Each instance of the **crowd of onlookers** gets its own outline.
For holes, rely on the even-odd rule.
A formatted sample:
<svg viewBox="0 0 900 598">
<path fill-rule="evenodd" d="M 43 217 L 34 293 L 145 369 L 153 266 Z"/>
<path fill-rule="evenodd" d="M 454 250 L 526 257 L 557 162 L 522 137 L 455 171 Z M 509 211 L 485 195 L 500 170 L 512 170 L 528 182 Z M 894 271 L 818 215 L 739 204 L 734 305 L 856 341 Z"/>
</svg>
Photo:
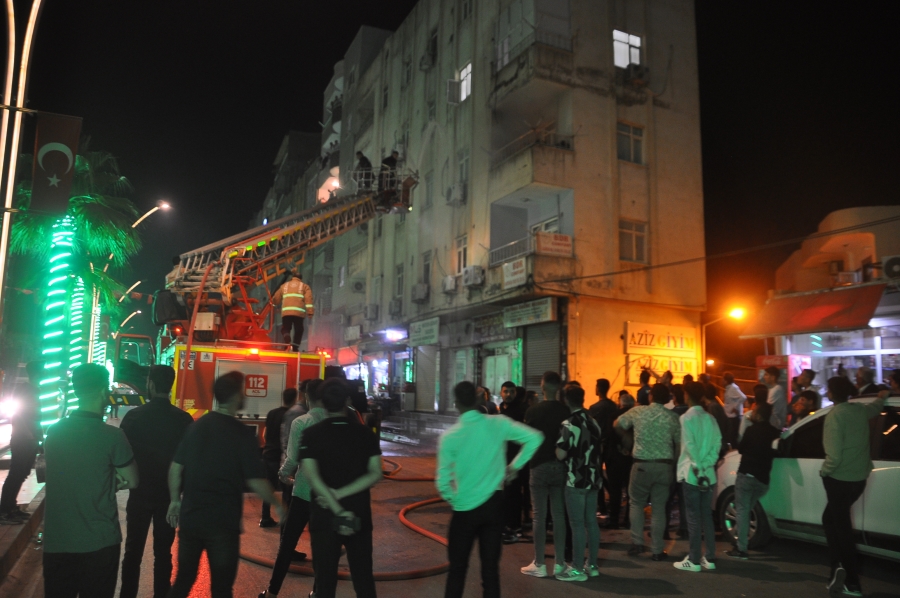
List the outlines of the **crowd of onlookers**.
<svg viewBox="0 0 900 598">
<path fill-rule="evenodd" d="M 20 525 L 29 518 L 14 501 L 40 450 L 47 470 L 43 547 L 45 596 L 113 596 L 117 584 L 122 540 L 115 492 L 129 489 L 120 597 L 136 597 L 146 538 L 153 525 L 153 598 L 185 598 L 196 580 L 202 552 L 207 552 L 212 597 L 230 597 L 237 572 L 244 493 L 247 487 L 263 499 L 260 527 L 282 526 L 270 581 L 258 598 L 277 596 L 291 562 L 308 559 L 295 547 L 308 526 L 316 570 L 312 597 L 333 598 L 341 550 L 346 551 L 356 596 L 376 596 L 372 563 L 373 529 L 369 489 L 383 476 L 378 438 L 355 406 L 366 400 L 344 379 L 309 380 L 283 393 L 283 405 L 268 413 L 262 455 L 255 434 L 235 417 L 243 405 L 243 375 L 232 371 L 214 381 L 215 409 L 196 421 L 169 401 L 176 371 L 165 365 L 149 369 L 147 404 L 129 411 L 116 429 L 103 421 L 109 402 L 109 373 L 93 363 L 75 368 L 71 379 L 79 407 L 49 428 L 42 447 L 37 394 L 42 362 L 28 365 L 30 384 L 19 393 L 24 406 L 13 421 L 11 470 L 0 496 L 0 524 Z M 463 381 L 452 389 L 459 420 L 440 439 L 435 484 L 453 511 L 448 536 L 449 569 L 445 597 L 462 596 L 472 546 L 478 540 L 484 596 L 500 596 L 500 546 L 520 541 L 531 529 L 535 557 L 520 572 L 574 583 L 599 576 L 600 527 L 630 529 L 630 557 L 644 554 L 645 507 L 652 506 L 649 558 L 664 562 L 673 506 L 681 513 L 677 534 L 689 541 L 688 553 L 673 565 L 681 571 L 715 570 L 716 551 L 712 504 L 719 460 L 732 448 L 741 454 L 735 487 L 736 541 L 728 557 L 747 560 L 750 512 L 765 493 L 782 430 L 819 409 L 824 399 L 812 386 L 816 373 L 806 369 L 792 381 L 790 400 L 779 382 L 780 370 L 770 367 L 748 397 L 727 372 L 720 389 L 704 374 L 675 383 L 667 371 L 651 386 L 651 372 L 642 372 L 636 399 L 623 390 L 612 400 L 608 379 L 595 381 L 596 401 L 586 410 L 586 391 L 578 381 L 564 382 L 555 371 L 542 375 L 540 396 L 510 382 L 502 384 L 498 406 L 488 389 Z M 823 423 L 824 462 L 820 472 L 828 502 L 822 518 L 831 557 L 829 588 L 836 595 L 861 596 L 850 510 L 863 492 L 871 469 L 868 420 L 879 414 L 891 389 L 874 384 L 870 370 L 860 369 L 856 385 L 843 375 L 827 380 L 825 396 L 833 405 Z M 176 528 L 178 540 L 178 575 L 170 585 Z M 551 533 L 554 559 L 548 568 L 544 553 Z M 874 400 L 850 403 L 853 396 L 878 394 Z M 891 387 L 900 393 L 900 372 L 893 372 Z"/>
<path fill-rule="evenodd" d="M 728 557 L 747 560 L 751 511 L 768 490 L 769 477 L 782 431 L 820 409 L 823 399 L 812 385 L 817 373 L 807 368 L 792 380 L 790 399 L 779 381 L 782 371 L 770 366 L 748 397 L 728 371 L 722 376 L 723 387 L 712 385 L 709 375 L 685 376 L 679 385 L 667 371 L 651 386 L 649 371 L 642 371 L 636 400 L 624 390 L 612 401 L 609 380 L 597 379 L 594 391 L 598 400 L 585 411 L 585 391 L 578 381 L 563 382 L 558 373 L 546 371 L 541 382 L 542 397 L 531 396 L 512 382 L 502 384 L 498 409 L 490 402 L 491 390 L 464 382 L 455 387 L 454 396 L 461 420 L 442 437 L 438 457 L 437 488 L 454 509 L 449 542 L 450 566 L 446 597 L 461 597 L 472 545 L 478 537 L 485 597 L 499 596 L 499 556 L 501 543 L 516 543 L 531 528 L 535 559 L 520 570 L 525 575 L 580 582 L 598 576 L 599 519 L 607 529 L 630 528 L 631 542 L 627 555 L 637 557 L 647 550 L 644 542 L 645 508 L 651 505 L 650 559 L 661 562 L 669 558 L 664 548 L 674 503 L 679 507 L 678 537 L 689 539 L 689 553 L 673 565 L 678 570 L 692 572 L 717 569 L 713 501 L 718 463 L 730 449 L 739 450 L 741 457 L 735 484 L 736 539 Z M 828 379 L 826 397 L 834 406 L 825 420 L 823 445 L 826 457 L 821 473 L 828 501 L 823 520 L 831 556 L 829 588 L 834 595 L 861 596 L 849 509 L 862 493 L 872 464 L 868 454 L 868 420 L 879 413 L 890 390 L 874 384 L 871 369 L 859 368 L 855 385 L 844 375 Z M 552 532 L 554 548 L 552 570 L 544 560 L 548 532 Z M 853 396 L 879 393 L 870 403 L 848 403 Z M 900 372 L 893 373 L 892 390 L 900 392 Z M 621 522 L 623 494 L 628 506 Z"/>
</svg>

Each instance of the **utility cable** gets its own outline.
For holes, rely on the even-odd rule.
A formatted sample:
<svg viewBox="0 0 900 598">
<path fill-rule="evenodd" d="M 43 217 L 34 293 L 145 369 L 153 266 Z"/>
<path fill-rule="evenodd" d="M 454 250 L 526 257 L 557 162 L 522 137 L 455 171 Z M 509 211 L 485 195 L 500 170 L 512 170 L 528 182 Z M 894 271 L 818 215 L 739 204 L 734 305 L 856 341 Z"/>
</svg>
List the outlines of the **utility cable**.
<svg viewBox="0 0 900 598">
<path fill-rule="evenodd" d="M 647 271 L 663 268 L 685 265 L 716 259 L 771 249 L 803 242 L 809 240 L 817 239 L 889 223 L 900 221 L 900 216 L 896 216 L 859 224 L 830 231 L 819 232 L 803 237 L 797 237 L 776 242 L 723 252 L 716 254 L 703 256 L 659 264 L 651 264 L 623 270 L 617 270 L 604 273 L 536 281 L 534 285 L 553 283 L 563 283 L 586 279 L 603 277 Z"/>
</svg>

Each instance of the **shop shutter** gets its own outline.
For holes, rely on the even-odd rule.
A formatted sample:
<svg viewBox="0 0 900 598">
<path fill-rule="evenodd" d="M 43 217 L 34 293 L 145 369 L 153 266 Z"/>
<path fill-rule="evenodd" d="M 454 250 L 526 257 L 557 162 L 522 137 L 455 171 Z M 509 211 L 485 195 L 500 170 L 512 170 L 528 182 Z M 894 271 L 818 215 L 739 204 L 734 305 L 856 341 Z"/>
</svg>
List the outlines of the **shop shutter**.
<svg viewBox="0 0 900 598">
<path fill-rule="evenodd" d="M 560 371 L 560 328 L 558 322 L 549 323 L 527 326 L 525 330 L 525 362 L 524 366 L 525 372 L 525 386 L 527 390 L 533 390 L 540 393 L 540 384 L 544 371 Z"/>
<path fill-rule="evenodd" d="M 434 412 L 435 394 L 435 378 L 437 346 L 421 346 L 416 347 L 415 366 L 416 370 L 415 374 L 416 378 L 416 397 L 415 399 L 416 411 Z"/>
</svg>

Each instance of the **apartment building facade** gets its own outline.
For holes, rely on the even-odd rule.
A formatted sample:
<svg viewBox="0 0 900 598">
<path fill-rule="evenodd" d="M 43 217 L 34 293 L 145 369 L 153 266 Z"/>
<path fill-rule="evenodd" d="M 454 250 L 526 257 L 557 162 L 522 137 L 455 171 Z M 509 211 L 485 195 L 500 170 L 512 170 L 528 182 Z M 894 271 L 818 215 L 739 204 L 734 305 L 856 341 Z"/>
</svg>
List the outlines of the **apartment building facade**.
<svg viewBox="0 0 900 598">
<path fill-rule="evenodd" d="M 464 378 L 488 386 L 496 395 L 504 379 L 538 391 L 542 372 L 553 369 L 591 389 L 596 378 L 610 378 L 614 388 L 633 387 L 643 366 L 680 375 L 698 372 L 700 312 L 706 308 L 705 269 L 702 261 L 672 267 L 665 264 L 704 256 L 698 83 L 693 1 L 684 0 L 421 0 L 394 34 L 363 27 L 339 65 L 324 97 L 322 154 L 294 183 L 291 202 L 276 212 L 261 211 L 260 222 L 358 191 L 356 151 L 376 165 L 393 151 L 399 152 L 398 170 L 415 173 L 418 179 L 409 213 L 383 215 L 304 256 L 303 275 L 316 291 L 318 313 L 309 326 L 308 349 L 324 349 L 351 375 L 405 394 L 406 408 L 430 412 L 452 412 L 451 387 Z"/>
</svg>

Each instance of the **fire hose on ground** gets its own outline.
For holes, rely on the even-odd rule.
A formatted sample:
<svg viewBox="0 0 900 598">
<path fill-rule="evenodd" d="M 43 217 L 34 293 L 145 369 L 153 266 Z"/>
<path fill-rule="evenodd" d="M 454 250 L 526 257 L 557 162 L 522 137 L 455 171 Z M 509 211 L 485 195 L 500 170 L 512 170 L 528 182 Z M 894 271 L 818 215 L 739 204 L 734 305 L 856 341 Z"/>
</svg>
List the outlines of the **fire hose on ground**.
<svg viewBox="0 0 900 598">
<path fill-rule="evenodd" d="M 449 569 L 449 562 L 445 562 L 440 565 L 418 569 L 394 572 L 374 572 L 374 581 L 394 581 L 415 579 L 443 574 Z M 413 510 L 444 501 L 439 497 L 434 497 L 404 506 L 399 513 L 399 519 L 402 524 L 413 531 L 445 546 L 449 543 L 446 538 L 414 524 L 405 516 Z M 429 476 L 407 477 L 400 478 L 396 475 L 403 469 L 402 465 L 389 459 L 383 459 L 384 463 L 392 465 L 394 469 L 384 472 L 385 479 L 400 482 L 433 482 L 434 478 Z M 241 558 L 250 562 L 270 568 L 274 568 L 274 559 L 247 553 L 241 551 Z M 314 571 L 312 567 L 307 565 L 292 565 L 288 566 L 290 572 L 308 576 L 314 576 Z M 338 578 L 342 580 L 348 580 L 352 577 L 348 571 L 339 571 Z"/>
</svg>

